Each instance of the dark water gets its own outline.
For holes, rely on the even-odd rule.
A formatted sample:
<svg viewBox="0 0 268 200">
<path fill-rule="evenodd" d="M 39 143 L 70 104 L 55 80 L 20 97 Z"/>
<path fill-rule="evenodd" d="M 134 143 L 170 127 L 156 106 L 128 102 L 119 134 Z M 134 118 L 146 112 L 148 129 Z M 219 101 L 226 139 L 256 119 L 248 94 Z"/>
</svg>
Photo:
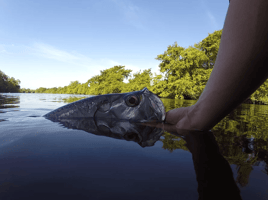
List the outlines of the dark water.
<svg viewBox="0 0 268 200">
<path fill-rule="evenodd" d="M 186 133 L 178 134 L 168 130 L 163 131 L 162 136 L 151 137 L 152 133 L 145 138 L 147 146 L 143 147 L 135 139 L 130 137 L 126 140 L 92 134 L 82 130 L 68 129 L 61 124 L 49 121 L 41 116 L 65 104 L 83 97 L 82 95 L 34 94 L 1 94 L 5 96 L 0 99 L 0 199 L 122 199 L 198 199 L 199 194 L 203 192 L 220 195 L 228 194 L 235 199 L 234 185 L 238 186 L 243 199 L 268 199 L 268 143 L 267 122 L 268 106 L 243 104 L 230 114 L 213 129 L 213 134 Z M 167 110 L 177 107 L 193 105 L 194 101 L 178 101 L 166 99 L 162 99 Z M 232 170 L 233 176 L 228 177 Z M 219 199 L 218 195 L 213 199 Z"/>
</svg>

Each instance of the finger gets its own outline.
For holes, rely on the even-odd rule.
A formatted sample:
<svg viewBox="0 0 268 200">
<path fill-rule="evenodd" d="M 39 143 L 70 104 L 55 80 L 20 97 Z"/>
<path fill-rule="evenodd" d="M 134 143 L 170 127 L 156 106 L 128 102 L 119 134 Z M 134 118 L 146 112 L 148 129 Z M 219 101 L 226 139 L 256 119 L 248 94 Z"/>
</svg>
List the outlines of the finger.
<svg viewBox="0 0 268 200">
<path fill-rule="evenodd" d="M 177 122 L 181 120 L 184 117 L 186 109 L 188 108 L 186 107 L 180 107 L 182 108 L 178 108 L 168 111 L 166 114 L 166 122 L 170 124 L 177 124 Z"/>
</svg>

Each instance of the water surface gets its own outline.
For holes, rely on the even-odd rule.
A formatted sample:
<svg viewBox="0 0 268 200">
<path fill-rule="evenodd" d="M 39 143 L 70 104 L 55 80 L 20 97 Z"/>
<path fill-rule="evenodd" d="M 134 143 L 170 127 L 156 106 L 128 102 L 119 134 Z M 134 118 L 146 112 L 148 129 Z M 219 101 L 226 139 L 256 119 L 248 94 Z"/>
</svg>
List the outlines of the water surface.
<svg viewBox="0 0 268 200">
<path fill-rule="evenodd" d="M 86 199 L 194 199 L 198 199 L 198 184 L 192 154 L 188 147 L 184 138 L 165 131 L 158 141 L 151 141 L 151 146 L 143 147 L 134 140 L 126 140 L 92 134 L 85 131 L 67 128 L 60 123 L 52 122 L 41 116 L 59 107 L 78 99 L 88 97 L 82 95 L 52 94 L 1 94 L 5 96 L 0 99 L 0 199 L 20 199 L 24 197 L 30 199 Z M 267 106 L 243 104 L 217 125 L 213 130 L 219 149 L 224 158 L 229 164 L 233 173 L 233 179 L 240 190 L 243 199 L 268 199 L 268 187 L 267 126 Z M 167 99 L 162 99 L 167 110 L 178 107 L 191 105 L 196 101 L 178 101 Z M 213 170 L 219 175 L 224 172 Z M 215 164 L 218 162 L 215 156 Z M 214 168 L 221 170 L 219 166 Z"/>
</svg>

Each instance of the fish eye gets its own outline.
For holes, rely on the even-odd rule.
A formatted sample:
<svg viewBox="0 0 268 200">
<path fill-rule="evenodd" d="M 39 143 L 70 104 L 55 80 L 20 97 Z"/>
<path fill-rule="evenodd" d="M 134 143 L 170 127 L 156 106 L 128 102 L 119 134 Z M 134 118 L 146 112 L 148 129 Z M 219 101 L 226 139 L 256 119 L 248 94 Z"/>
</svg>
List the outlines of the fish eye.
<svg viewBox="0 0 268 200">
<path fill-rule="evenodd" d="M 137 97 L 133 95 L 129 96 L 128 96 L 125 101 L 128 106 L 133 107 L 138 105 L 139 104 L 139 100 L 138 97 Z"/>
</svg>

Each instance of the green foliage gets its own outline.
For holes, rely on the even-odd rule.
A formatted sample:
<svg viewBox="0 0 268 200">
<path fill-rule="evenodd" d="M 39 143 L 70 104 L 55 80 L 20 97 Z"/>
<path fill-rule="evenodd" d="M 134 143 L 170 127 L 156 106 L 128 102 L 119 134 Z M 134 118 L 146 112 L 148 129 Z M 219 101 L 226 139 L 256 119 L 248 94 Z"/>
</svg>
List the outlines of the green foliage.
<svg viewBox="0 0 268 200">
<path fill-rule="evenodd" d="M 176 42 L 171 46 L 170 44 L 165 52 L 157 56 L 157 60 L 162 61 L 159 65 L 160 73 L 153 76 L 149 68 L 131 75 L 132 70 L 125 69 L 125 66 L 117 66 L 104 70 L 100 71 L 100 75 L 93 76 L 85 83 L 80 83 L 76 81 L 71 82 L 68 86 L 56 88 L 39 88 L 34 92 L 41 93 L 78 94 L 97 95 L 113 93 L 118 93 L 136 91 L 146 87 L 154 93 L 161 97 L 181 99 L 190 99 L 197 100 L 203 91 L 214 66 L 218 52 L 221 38 L 222 30 L 218 30 L 210 34 L 200 42 L 186 48 L 179 46 Z M 251 102 L 263 104 L 268 104 L 268 80 L 262 85 L 252 94 L 249 99 Z M 128 79 L 128 83 L 123 82 L 125 78 Z M 0 79 L 0 89 L 3 84 Z"/>
<path fill-rule="evenodd" d="M 161 74 L 155 74 L 155 75 L 152 79 L 152 83 L 153 83 L 151 87 L 151 91 L 156 94 L 158 95 L 160 94 L 167 89 L 167 80 L 165 80 L 163 79 L 163 75 Z"/>
<path fill-rule="evenodd" d="M 95 76 L 88 80 L 88 84 L 90 85 L 88 93 L 90 94 L 97 95 L 113 93 L 121 93 L 121 92 L 126 84 L 122 81 L 126 78 L 128 78 L 132 70 L 129 70 L 125 69 L 125 66 L 113 66 L 115 67 L 111 68 L 101 71 L 101 74 Z"/>
<path fill-rule="evenodd" d="M 78 89 L 78 94 L 87 94 L 87 93 L 89 89 L 87 81 L 86 83 L 80 85 Z"/>
<path fill-rule="evenodd" d="M 70 103 L 83 99 L 89 97 L 87 96 L 78 97 L 76 96 L 71 96 L 67 98 L 62 98 L 61 100 L 65 103 Z"/>
<path fill-rule="evenodd" d="M 210 75 L 215 62 L 219 47 L 222 31 L 222 29 L 211 34 L 199 43 L 194 45 L 194 47 L 191 46 L 187 48 L 180 47 L 176 42 L 173 46 L 168 46 L 167 50 L 162 54 L 158 55 L 156 59 L 161 61 L 159 66 L 161 72 L 165 75 L 164 80 L 159 81 L 153 87 L 159 96 L 163 97 L 185 99 L 198 99 L 202 92 L 207 82 Z M 161 92 L 161 87 L 163 88 Z"/>
<path fill-rule="evenodd" d="M 209 62 L 207 64 L 206 62 L 204 68 L 213 68 L 213 67 L 215 63 L 219 48 L 220 44 L 221 34 L 222 36 L 222 30 L 218 30 L 209 35 L 199 43 L 194 45 L 194 46 L 202 51 L 204 51 L 206 56 L 209 58 Z"/>
<path fill-rule="evenodd" d="M 268 104 L 268 79 L 250 96 L 251 101 L 255 103 L 264 104 Z"/>
<path fill-rule="evenodd" d="M 37 89 L 36 88 L 35 93 L 46 93 L 44 92 L 48 89 L 46 88 L 41 87 Z"/>
<path fill-rule="evenodd" d="M 27 88 L 22 88 L 18 91 L 21 93 L 35 93 L 35 90 L 32 90 L 28 88 L 26 89 Z"/>
<path fill-rule="evenodd" d="M 143 89 L 145 87 L 146 87 L 150 90 L 151 85 L 152 77 L 151 69 L 147 69 L 149 70 L 145 70 L 142 72 L 140 71 L 132 75 L 134 76 L 128 80 L 130 82 L 126 84 L 122 90 L 123 93 L 128 92 L 137 91 Z"/>
<path fill-rule="evenodd" d="M 78 91 L 81 86 L 82 86 L 80 82 L 79 84 L 79 81 L 71 81 L 71 82 L 67 88 L 68 88 L 67 91 L 68 94 L 78 94 Z"/>
<path fill-rule="evenodd" d="M 162 135 L 164 138 L 165 139 L 160 139 L 160 142 L 161 140 L 163 144 L 162 148 L 166 150 L 170 150 L 168 151 L 172 152 L 176 149 L 182 149 L 186 151 L 190 151 L 189 150 L 186 146 L 186 141 L 177 136 L 171 134 L 167 132 L 163 132 L 165 133 Z"/>
<path fill-rule="evenodd" d="M 159 66 L 161 71 L 165 76 L 164 81 L 159 81 L 160 84 L 166 83 L 166 88 L 158 94 L 161 97 L 175 98 L 184 99 L 197 99 L 201 94 L 212 70 L 204 68 L 204 63 L 209 62 L 209 58 L 205 55 L 205 52 L 197 48 L 191 47 L 186 49 L 177 45 L 176 41 L 173 46 L 168 46 L 168 50 L 163 53 L 165 54 L 158 55 L 156 59 L 161 61 Z"/>
<path fill-rule="evenodd" d="M 16 93 L 20 91 L 20 83 L 21 83 L 19 79 L 14 79 L 16 78 L 12 77 L 11 78 L 5 74 L 5 73 L 0 70 L 0 92 L 3 93 L 10 92 L 12 93 Z"/>
</svg>

